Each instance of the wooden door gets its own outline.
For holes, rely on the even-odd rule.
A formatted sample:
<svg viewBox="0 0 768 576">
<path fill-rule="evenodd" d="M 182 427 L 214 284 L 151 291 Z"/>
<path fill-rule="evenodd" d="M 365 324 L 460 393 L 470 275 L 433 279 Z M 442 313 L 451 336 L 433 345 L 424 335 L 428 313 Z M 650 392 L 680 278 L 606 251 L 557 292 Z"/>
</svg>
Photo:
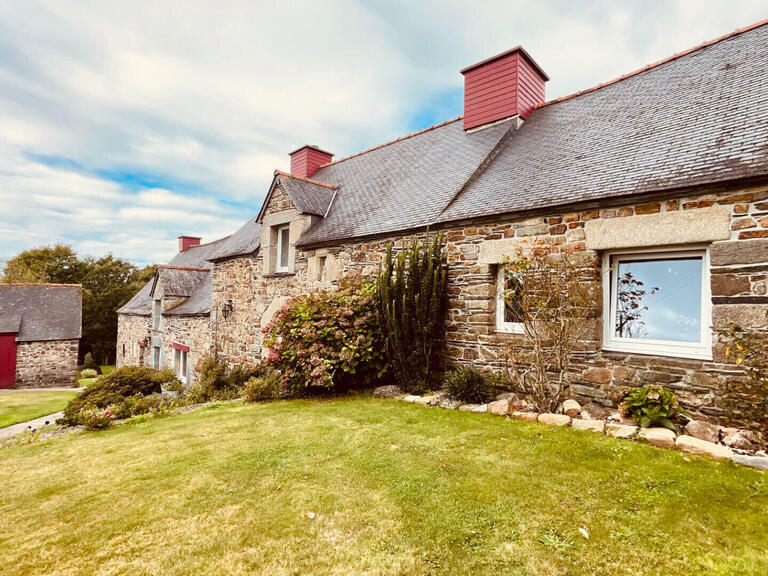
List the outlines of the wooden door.
<svg viewBox="0 0 768 576">
<path fill-rule="evenodd" d="M 0 336 L 0 388 L 13 388 L 15 383 L 16 359 L 16 333 L 2 333 Z"/>
</svg>

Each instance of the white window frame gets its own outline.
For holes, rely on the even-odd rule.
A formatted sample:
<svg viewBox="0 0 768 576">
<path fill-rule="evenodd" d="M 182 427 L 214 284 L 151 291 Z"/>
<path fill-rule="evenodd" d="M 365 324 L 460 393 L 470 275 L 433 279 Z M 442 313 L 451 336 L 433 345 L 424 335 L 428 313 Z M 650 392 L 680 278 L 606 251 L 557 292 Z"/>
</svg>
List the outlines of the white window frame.
<svg viewBox="0 0 768 576">
<path fill-rule="evenodd" d="M 710 267 L 708 246 L 698 246 L 628 250 L 624 249 L 607 251 L 603 254 L 602 270 L 603 280 L 603 338 L 602 349 L 606 351 L 701 360 L 712 360 L 712 333 L 711 329 L 712 307 L 710 284 Z M 700 342 L 694 343 L 667 340 L 635 339 L 615 336 L 615 331 L 617 300 L 614 296 L 618 291 L 618 277 L 615 273 L 618 263 L 624 260 L 649 260 L 687 258 L 700 256 L 702 261 L 701 295 Z"/>
<path fill-rule="evenodd" d="M 290 224 L 276 227 L 277 237 L 277 247 L 275 267 L 276 272 L 290 272 Z M 289 241 L 287 246 L 283 247 L 283 231 L 288 229 L 288 235 Z M 286 267 L 281 267 L 281 255 L 284 247 L 286 251 Z"/>
<path fill-rule="evenodd" d="M 152 316 L 153 330 L 162 330 L 163 327 L 162 322 L 162 301 L 159 297 L 153 300 Z"/>
<path fill-rule="evenodd" d="M 188 352 L 174 347 L 174 366 L 176 374 L 183 385 L 187 386 L 188 362 Z"/>
<path fill-rule="evenodd" d="M 152 367 L 155 369 L 160 369 L 162 362 L 162 347 L 153 345 L 152 348 L 152 353 L 151 357 L 152 363 Z"/>
<path fill-rule="evenodd" d="M 505 303 L 504 294 L 506 290 L 504 280 L 504 266 L 500 264 L 497 268 L 496 293 L 496 332 L 512 334 L 525 334 L 524 322 L 507 322 L 504 320 L 505 314 Z"/>
</svg>

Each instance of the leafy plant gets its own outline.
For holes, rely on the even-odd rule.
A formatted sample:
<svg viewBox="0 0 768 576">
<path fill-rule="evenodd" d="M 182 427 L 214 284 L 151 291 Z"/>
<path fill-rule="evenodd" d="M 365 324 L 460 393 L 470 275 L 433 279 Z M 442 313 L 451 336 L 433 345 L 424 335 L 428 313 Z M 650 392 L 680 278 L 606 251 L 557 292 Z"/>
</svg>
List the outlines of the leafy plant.
<svg viewBox="0 0 768 576">
<path fill-rule="evenodd" d="M 93 369 L 89 368 L 85 369 L 83 369 L 80 373 L 80 378 L 85 379 L 87 379 L 96 378 L 98 375 L 97 371 Z"/>
<path fill-rule="evenodd" d="M 662 426 L 675 431 L 675 420 L 682 414 L 674 393 L 656 384 L 631 390 L 626 396 L 620 406 L 620 413 L 626 417 L 636 420 L 642 428 L 658 426 Z"/>
<path fill-rule="evenodd" d="M 88 407 L 81 412 L 79 416 L 79 423 L 83 426 L 85 430 L 92 431 L 105 429 L 109 427 L 115 418 L 115 416 L 109 407 L 101 409 L 94 407 Z"/>
<path fill-rule="evenodd" d="M 493 396 L 495 388 L 490 379 L 481 371 L 473 366 L 465 366 L 449 372 L 445 380 L 444 387 L 448 394 L 453 398 L 464 402 L 482 404 L 488 402 Z"/>
<path fill-rule="evenodd" d="M 570 383 L 568 377 L 573 356 L 589 333 L 595 329 L 593 320 L 597 315 L 600 291 L 599 275 L 594 259 L 582 254 L 573 254 L 559 251 L 557 247 L 536 243 L 531 246 L 521 247 L 513 257 L 503 264 L 500 273 L 510 274 L 515 280 L 504 295 L 506 302 L 515 311 L 524 330 L 523 338 L 511 338 L 506 345 L 504 354 L 505 376 L 515 390 L 530 399 L 538 411 L 553 412 L 565 397 Z"/>
<path fill-rule="evenodd" d="M 409 247 L 403 239 L 403 248 L 398 255 L 393 255 L 393 244 L 388 245 L 386 257 L 378 277 L 378 315 L 384 338 L 387 356 L 395 377 L 400 386 L 407 391 L 417 393 L 429 388 L 438 367 L 444 331 L 447 275 L 443 260 L 443 248 L 444 238 L 442 233 L 431 238 L 428 233 L 422 241 L 414 236 Z"/>
<path fill-rule="evenodd" d="M 744 327 L 729 320 L 724 327 L 715 330 L 725 345 L 724 354 L 742 370 L 746 378 L 744 381 L 733 379 L 726 382 L 721 388 L 721 397 L 729 417 L 744 420 L 758 425 L 768 430 L 768 332 L 764 330 L 757 330 Z"/>
<path fill-rule="evenodd" d="M 85 354 L 83 362 L 83 370 L 89 370 L 93 371 L 97 375 L 101 373 L 101 369 L 97 362 L 94 359 L 90 352 Z M 87 376 L 83 376 L 84 378 Z"/>
<path fill-rule="evenodd" d="M 273 370 L 269 370 L 265 375 L 261 377 L 252 378 L 245 384 L 245 397 L 248 402 L 263 402 L 277 399 L 285 395 L 281 385 L 281 378 L 279 373 Z"/>
<path fill-rule="evenodd" d="M 67 425 L 73 425 L 84 424 L 83 419 L 91 416 L 92 410 L 102 410 L 114 405 L 122 403 L 126 398 L 137 395 L 159 394 L 164 385 L 172 385 L 179 381 L 171 370 L 156 370 L 145 367 L 123 367 L 113 371 L 109 374 L 101 377 L 70 401 L 64 410 L 63 423 Z"/>
<path fill-rule="evenodd" d="M 229 400 L 243 396 L 246 382 L 252 378 L 263 374 L 265 368 L 261 365 L 249 366 L 242 364 L 236 364 L 231 367 L 226 363 L 212 356 L 206 356 L 200 363 L 198 385 L 189 391 L 189 397 L 198 402 L 205 402 L 215 400 Z"/>
<path fill-rule="evenodd" d="M 293 298 L 285 304 L 265 330 L 264 344 L 270 349 L 266 363 L 281 372 L 281 387 L 291 395 L 305 391 L 370 385 L 387 373 L 387 364 L 376 311 L 376 284 L 355 276 L 348 276 L 341 281 L 338 290 L 329 290 Z"/>
</svg>

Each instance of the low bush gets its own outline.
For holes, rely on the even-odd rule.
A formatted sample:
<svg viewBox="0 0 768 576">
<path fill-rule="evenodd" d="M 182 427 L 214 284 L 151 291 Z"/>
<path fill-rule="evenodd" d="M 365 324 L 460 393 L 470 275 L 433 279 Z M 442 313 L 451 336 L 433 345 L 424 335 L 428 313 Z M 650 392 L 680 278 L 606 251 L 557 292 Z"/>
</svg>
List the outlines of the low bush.
<svg viewBox="0 0 768 576">
<path fill-rule="evenodd" d="M 94 360 L 91 353 L 86 353 L 84 357 L 82 369 L 85 370 L 94 370 L 98 376 L 101 372 L 101 368 L 99 364 Z"/>
<path fill-rule="evenodd" d="M 268 370 L 264 376 L 251 378 L 245 385 L 245 397 L 248 402 L 261 402 L 275 400 L 285 396 L 284 390 L 281 386 L 281 378 L 279 373 L 273 370 Z"/>
<path fill-rule="evenodd" d="M 84 419 L 92 417 L 91 412 L 95 410 L 103 410 L 112 406 L 121 404 L 126 398 L 138 395 L 145 396 L 153 394 L 159 394 L 164 386 L 174 387 L 181 385 L 171 370 L 156 370 L 144 367 L 124 367 L 113 371 L 107 375 L 100 378 L 70 401 L 64 410 L 63 423 L 67 425 L 73 425 L 84 424 Z"/>
<path fill-rule="evenodd" d="M 293 298 L 279 312 L 265 330 L 266 336 L 264 342 L 269 349 L 267 363 L 281 373 L 281 387 L 291 395 L 311 391 L 334 390 L 371 385 L 386 373 L 385 349 L 378 323 L 375 284 L 356 277 L 345 277 L 337 290 L 329 290 Z"/>
<path fill-rule="evenodd" d="M 109 406 L 116 419 L 123 419 L 144 414 L 162 414 L 184 403 L 185 402 L 170 397 L 163 394 L 153 394 L 146 396 L 138 394 L 125 398 L 120 404 Z"/>
<path fill-rule="evenodd" d="M 95 369 L 88 368 L 86 369 L 81 370 L 80 374 L 80 378 L 83 379 L 88 379 L 95 378 L 99 375 L 98 374 Z"/>
<path fill-rule="evenodd" d="M 102 409 L 92 407 L 88 407 L 80 412 L 79 416 L 80 420 L 79 423 L 82 424 L 85 430 L 92 431 L 105 429 L 109 427 L 115 418 L 115 416 L 109 407 Z"/>
<path fill-rule="evenodd" d="M 227 364 L 212 356 L 207 356 L 202 360 L 200 365 L 198 385 L 189 391 L 188 395 L 197 402 L 203 402 L 219 400 L 229 400 L 241 397 L 245 394 L 245 384 L 252 378 L 264 375 L 265 369 L 262 365 L 248 366 L 241 364 L 229 368 Z"/>
<path fill-rule="evenodd" d="M 641 427 L 645 428 L 657 426 L 662 426 L 676 431 L 675 420 L 682 414 L 674 393 L 656 384 L 631 390 L 625 397 L 619 407 L 619 411 L 623 416 L 637 421 Z"/>
<path fill-rule="evenodd" d="M 445 379 L 444 386 L 446 391 L 453 398 L 464 402 L 482 404 L 491 400 L 495 392 L 495 386 L 493 381 L 484 373 L 478 369 L 472 366 L 465 366 L 454 370 L 448 373 Z"/>
</svg>

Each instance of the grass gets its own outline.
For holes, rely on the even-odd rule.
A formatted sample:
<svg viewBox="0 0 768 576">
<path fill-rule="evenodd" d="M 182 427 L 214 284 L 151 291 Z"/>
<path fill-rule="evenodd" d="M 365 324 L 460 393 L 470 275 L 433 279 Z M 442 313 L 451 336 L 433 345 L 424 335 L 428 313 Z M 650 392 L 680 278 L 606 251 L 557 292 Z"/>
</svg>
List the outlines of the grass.
<svg viewBox="0 0 768 576">
<path fill-rule="evenodd" d="M 652 575 L 671 574 L 762 575 L 768 573 L 768 475 L 729 463 L 685 458 L 678 453 L 573 430 L 362 397 L 341 399 L 289 401 L 263 405 L 228 404 L 183 415 L 136 422 L 102 432 L 72 435 L 4 450 L 0 470 L 0 574 L 93 574 L 416 575 Z"/>
<path fill-rule="evenodd" d="M 78 383 L 80 387 L 86 387 L 90 385 L 98 379 L 98 376 L 93 378 L 82 378 L 78 379 Z M 115 369 L 115 365 L 100 365 L 101 375 L 106 375 L 110 373 Z"/>
<path fill-rule="evenodd" d="M 75 396 L 77 392 L 71 391 L 26 390 L 0 392 L 0 429 L 8 426 L 57 412 L 63 409 L 69 400 Z"/>
</svg>

